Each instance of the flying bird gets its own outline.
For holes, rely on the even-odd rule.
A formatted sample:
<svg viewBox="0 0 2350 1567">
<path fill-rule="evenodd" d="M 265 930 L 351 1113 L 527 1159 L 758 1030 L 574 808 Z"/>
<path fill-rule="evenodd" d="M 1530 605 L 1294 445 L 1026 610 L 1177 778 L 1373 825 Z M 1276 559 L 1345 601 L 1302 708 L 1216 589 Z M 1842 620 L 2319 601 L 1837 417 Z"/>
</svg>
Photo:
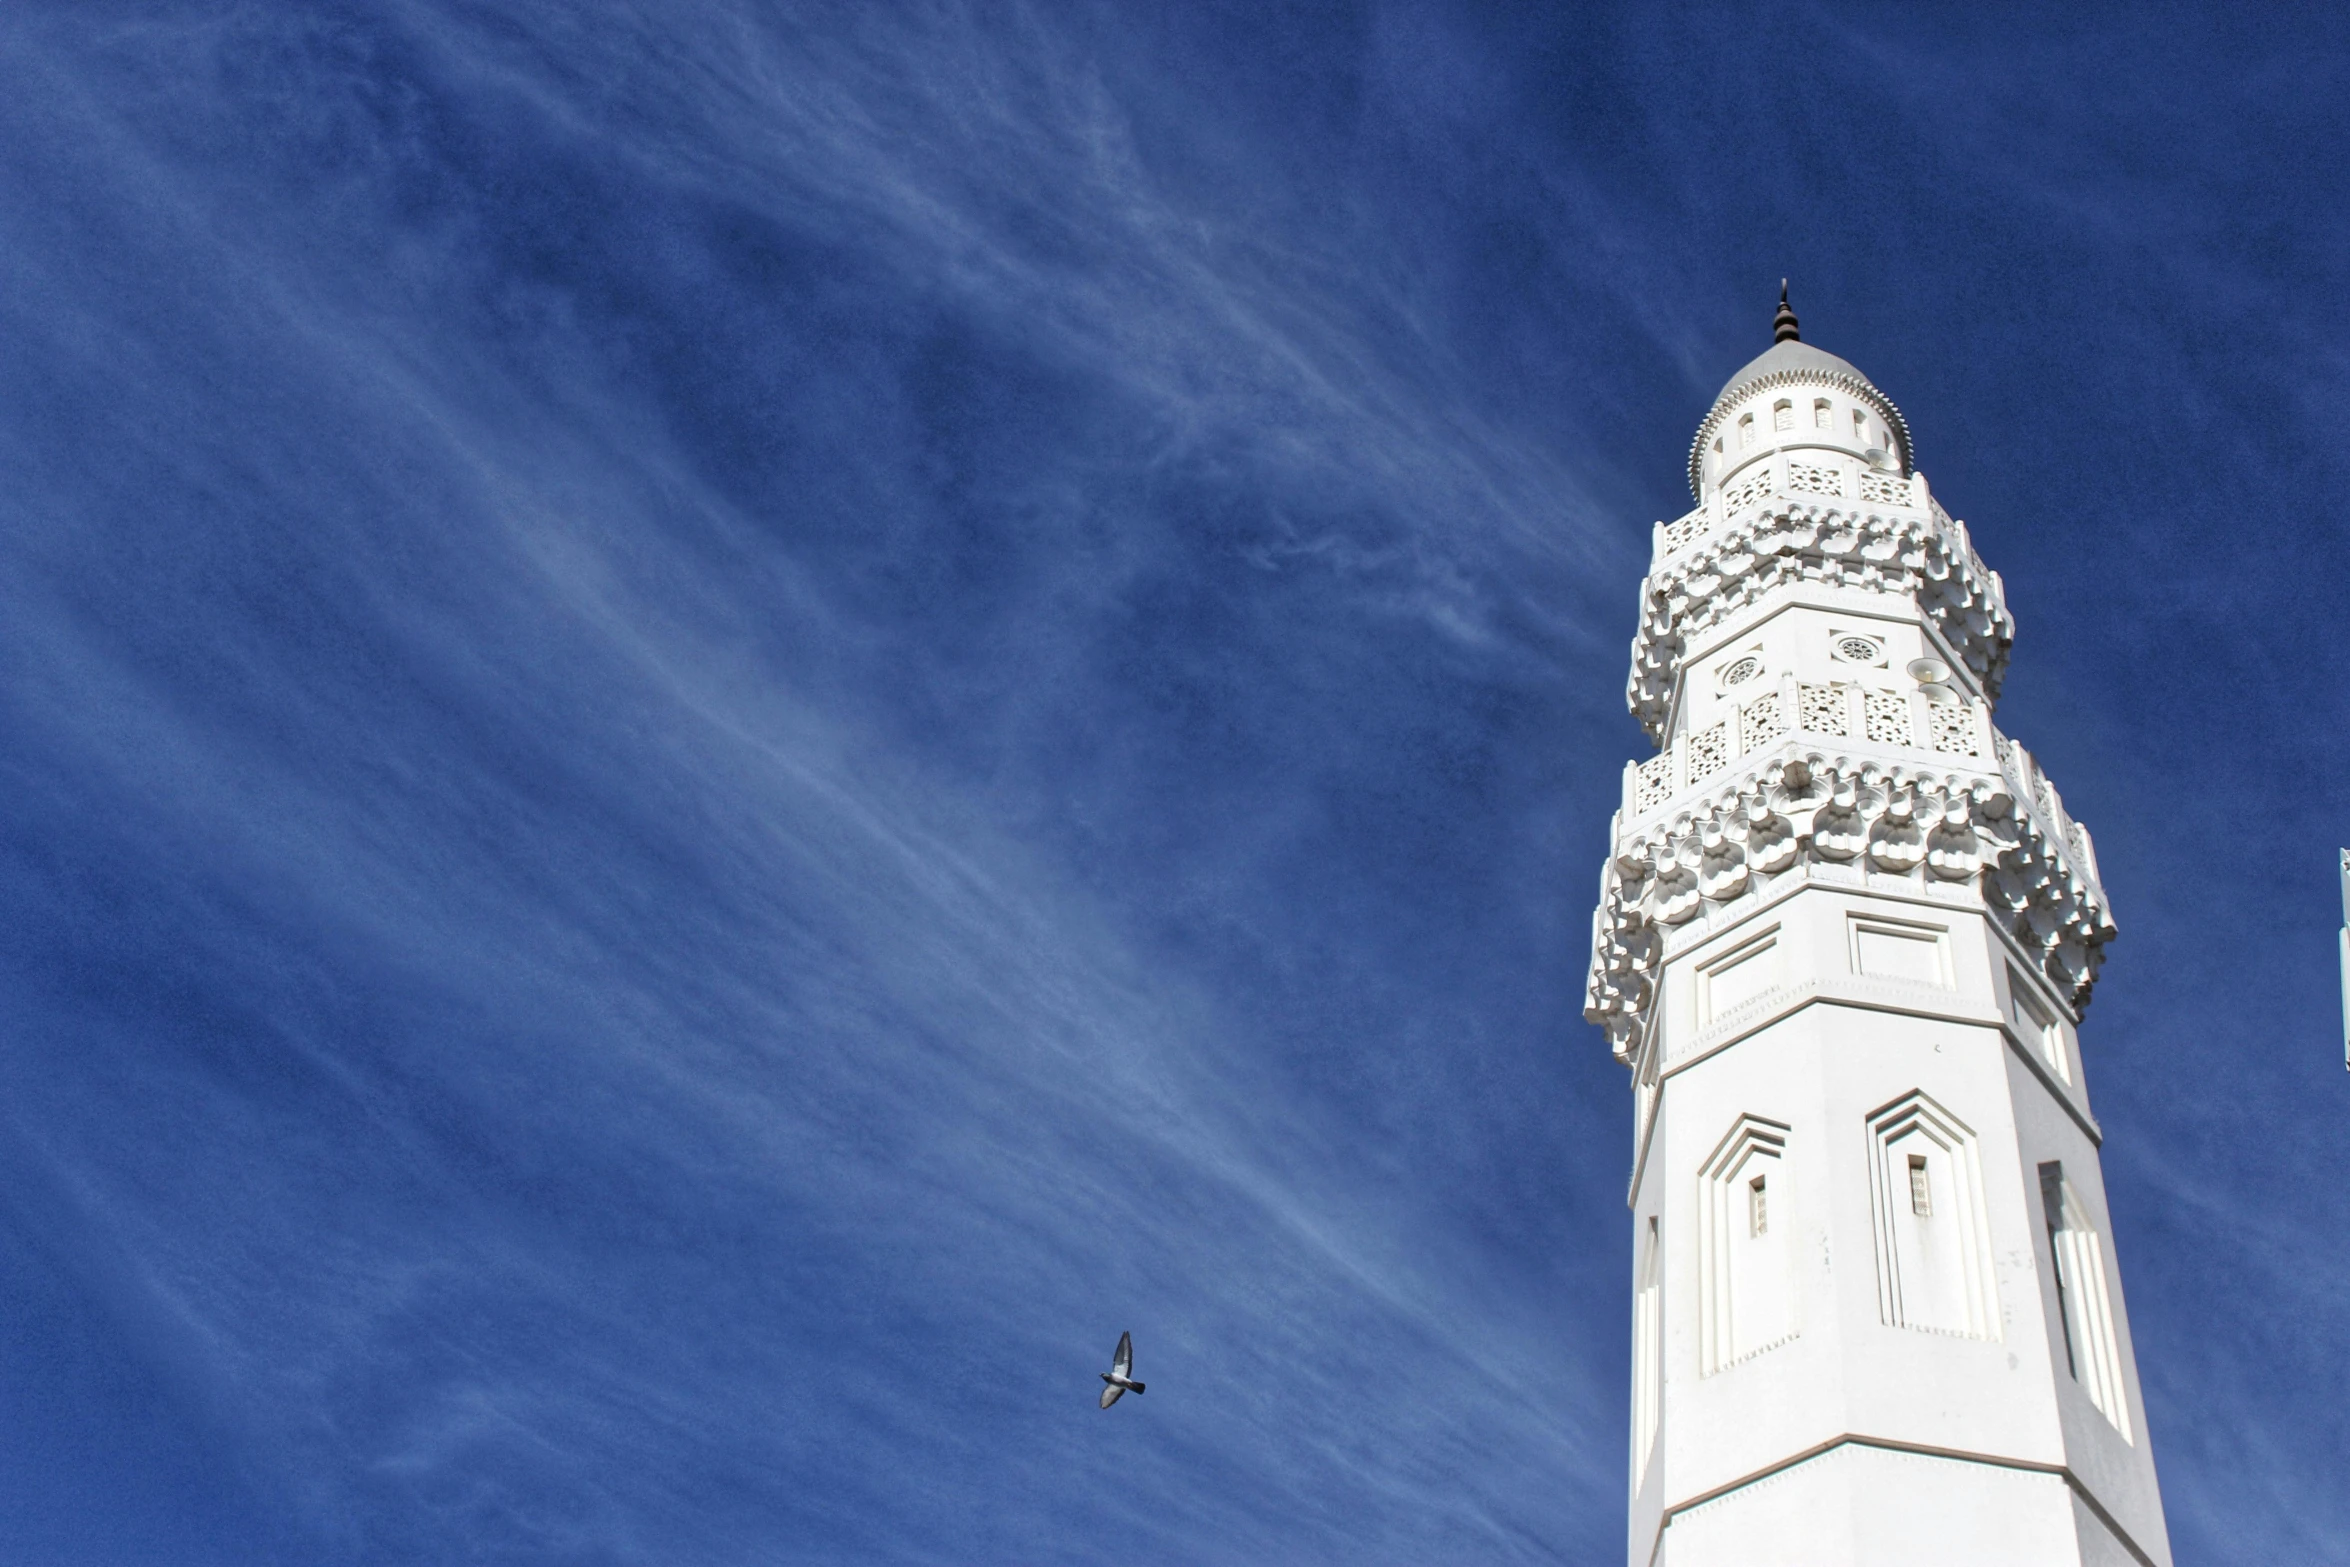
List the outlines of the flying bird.
<svg viewBox="0 0 2350 1567">
<path fill-rule="evenodd" d="M 1101 1374 L 1101 1379 L 1107 1384 L 1101 1396 L 1100 1407 L 1106 1409 L 1116 1402 L 1127 1389 L 1139 1394 L 1145 1393 L 1145 1384 L 1130 1378 L 1133 1357 L 1130 1332 L 1122 1332 L 1114 1357 L 1112 1370 Z"/>
</svg>

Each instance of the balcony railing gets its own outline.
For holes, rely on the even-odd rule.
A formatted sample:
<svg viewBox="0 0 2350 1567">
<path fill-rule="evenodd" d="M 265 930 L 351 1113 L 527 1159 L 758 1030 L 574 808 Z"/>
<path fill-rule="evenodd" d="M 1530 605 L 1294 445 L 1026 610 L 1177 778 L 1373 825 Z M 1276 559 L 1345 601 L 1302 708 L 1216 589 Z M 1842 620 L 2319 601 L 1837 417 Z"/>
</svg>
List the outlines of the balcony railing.
<svg viewBox="0 0 2350 1567">
<path fill-rule="evenodd" d="M 1774 688 L 1760 691 L 1701 729 L 1685 732 L 1649 762 L 1626 764 L 1622 818 L 1626 824 L 1657 813 L 1728 768 L 1740 757 L 1772 747 L 1795 735 L 1925 752 L 1941 758 L 1985 761 L 2000 753 L 1987 708 L 1975 702 L 1932 703 L 1920 692 L 1889 691 L 1847 682 L 1812 683 L 1787 675 Z"/>
<path fill-rule="evenodd" d="M 1741 513 L 1766 500 L 1776 498 L 1835 499 L 1929 511 L 1946 527 L 1957 527 L 1932 499 L 1922 476 L 1904 477 L 1875 470 L 1853 459 L 1822 451 L 1775 452 L 1746 469 L 1731 487 L 1715 490 L 1704 504 L 1672 522 L 1656 524 L 1652 555 L 1658 561 L 1687 549 Z"/>
<path fill-rule="evenodd" d="M 1889 691 L 1846 682 L 1806 683 L 1790 675 L 1699 729 L 1685 733 L 1647 762 L 1626 763 L 1618 834 L 1626 838 L 1655 819 L 1684 808 L 1742 758 L 1803 739 L 1918 753 L 1921 760 L 1999 770 L 2017 807 L 2036 817 L 2049 840 L 2063 847 L 2091 886 L 2102 888 L 2093 846 L 2086 829 L 2068 815 L 2058 791 L 2026 749 L 1993 728 L 1988 707 L 1978 702 L 1931 703 L 1921 692 Z"/>
</svg>

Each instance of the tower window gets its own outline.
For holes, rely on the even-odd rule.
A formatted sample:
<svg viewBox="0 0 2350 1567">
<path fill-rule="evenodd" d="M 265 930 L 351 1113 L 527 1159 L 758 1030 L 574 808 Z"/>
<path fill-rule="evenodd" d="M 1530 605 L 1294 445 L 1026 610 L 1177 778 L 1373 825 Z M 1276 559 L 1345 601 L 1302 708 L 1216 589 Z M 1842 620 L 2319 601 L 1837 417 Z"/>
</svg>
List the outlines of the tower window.
<svg viewBox="0 0 2350 1567">
<path fill-rule="evenodd" d="M 1740 445 L 1742 449 L 1751 447 L 1754 443 L 1756 435 L 1753 415 L 1751 413 L 1742 417 L 1739 422 Z"/>
<path fill-rule="evenodd" d="M 1876 1235 L 1878 1303 L 1886 1325 L 1995 1341 L 2003 1337 L 2003 1321 L 1976 1134 L 1921 1091 L 1914 1091 L 1870 1116 L 1871 1197 L 1878 1221 Z"/>
<path fill-rule="evenodd" d="M 1635 1495 L 1643 1482 L 1656 1440 L 1661 1410 L 1662 1331 L 1660 1242 L 1657 1218 L 1649 1217 L 1641 1256 L 1634 1325 L 1634 1379 L 1631 1475 Z"/>
<path fill-rule="evenodd" d="M 1773 407 L 1773 428 L 1778 431 L 1788 431 L 1794 428 L 1793 406 L 1791 400 L 1781 399 Z"/>
<path fill-rule="evenodd" d="M 1884 654 L 1881 646 L 1871 638 L 1858 635 L 1840 636 L 1832 645 L 1833 656 L 1840 661 L 1863 665 L 1874 665 L 1880 663 Z"/>
<path fill-rule="evenodd" d="M 1869 444 L 1867 420 L 1864 411 L 1854 409 L 1852 417 L 1854 443 L 1865 447 Z"/>
<path fill-rule="evenodd" d="M 2101 1236 L 2075 1189 L 2065 1178 L 2060 1161 L 2039 1164 L 2045 1222 L 2054 1264 L 2057 1308 L 2070 1372 L 2096 1407 L 2109 1419 L 2124 1439 L 2133 1441 L 2127 1392 Z"/>
<path fill-rule="evenodd" d="M 1699 1172 L 1695 1284 L 1698 1373 L 1708 1377 L 1747 1357 L 1788 1342 L 1801 1330 L 1792 1232 L 1783 1223 L 1775 1234 L 1770 1226 L 1772 1186 L 1784 1217 L 1794 1199 L 1785 1157 L 1789 1127 L 1749 1114 L 1740 1116 Z"/>
<path fill-rule="evenodd" d="M 1814 405 L 1814 427 L 1819 430 L 1829 430 L 1832 424 L 1831 413 L 1831 403 L 1827 398 L 1816 399 Z"/>
</svg>

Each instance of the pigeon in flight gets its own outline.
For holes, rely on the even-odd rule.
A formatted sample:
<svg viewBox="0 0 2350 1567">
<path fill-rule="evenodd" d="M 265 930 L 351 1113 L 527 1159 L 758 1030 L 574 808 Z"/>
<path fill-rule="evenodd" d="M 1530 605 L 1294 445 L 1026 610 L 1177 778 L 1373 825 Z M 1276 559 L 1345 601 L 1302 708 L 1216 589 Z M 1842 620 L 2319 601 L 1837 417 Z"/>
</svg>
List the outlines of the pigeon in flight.
<svg viewBox="0 0 2350 1567">
<path fill-rule="evenodd" d="M 1116 1402 L 1127 1389 L 1139 1394 L 1145 1393 L 1145 1384 L 1130 1378 L 1133 1357 L 1130 1332 L 1122 1333 L 1114 1358 L 1112 1371 L 1100 1374 L 1106 1386 L 1101 1396 L 1100 1407 L 1106 1409 Z"/>
</svg>

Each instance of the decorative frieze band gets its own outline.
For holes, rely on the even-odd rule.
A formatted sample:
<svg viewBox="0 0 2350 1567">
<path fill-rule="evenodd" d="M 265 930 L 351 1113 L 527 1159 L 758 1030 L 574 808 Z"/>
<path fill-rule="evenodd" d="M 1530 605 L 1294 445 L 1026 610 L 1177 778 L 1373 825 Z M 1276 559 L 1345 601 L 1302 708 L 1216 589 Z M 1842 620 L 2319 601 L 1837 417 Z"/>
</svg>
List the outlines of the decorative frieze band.
<svg viewBox="0 0 2350 1567">
<path fill-rule="evenodd" d="M 1997 770 L 1940 771 L 1807 751 L 1759 756 L 1664 816 L 1626 822 L 1603 877 L 1584 1016 L 1607 1030 L 1617 1058 L 1630 1062 L 1653 1004 L 1669 931 L 1712 909 L 1729 908 L 1807 864 L 1857 865 L 1877 874 L 1976 887 L 1986 908 L 2079 1010 L 2086 1007 L 2104 946 L 2115 935 L 2086 832 L 2066 816 L 2054 791 L 2024 749 L 2000 738 Z"/>
<path fill-rule="evenodd" d="M 1962 700 L 1932 701 L 1922 692 L 1887 691 L 1844 682 L 1805 683 L 1789 673 L 1772 688 L 1759 691 L 1711 725 L 1684 735 L 1646 762 L 1627 764 L 1623 815 L 1618 820 L 1627 825 L 1666 807 L 1688 789 L 1699 788 L 1738 758 L 1774 746 L 1790 735 L 1789 714 L 1794 715 L 1794 731 L 1821 739 L 1860 740 L 1887 748 L 1921 750 L 1952 758 L 1989 758 L 1998 742 L 1985 705 Z"/>
<path fill-rule="evenodd" d="M 2013 629 L 1997 576 L 1976 558 L 1960 526 L 1931 504 L 1924 510 L 1829 504 L 1774 493 L 1681 550 L 1668 549 L 1643 583 L 1641 622 L 1632 643 L 1627 703 L 1653 739 L 1663 739 L 1682 653 L 1690 640 L 1780 586 L 1803 583 L 1856 588 L 1901 597 L 1915 604 L 1995 702 L 2012 643 Z"/>
</svg>

